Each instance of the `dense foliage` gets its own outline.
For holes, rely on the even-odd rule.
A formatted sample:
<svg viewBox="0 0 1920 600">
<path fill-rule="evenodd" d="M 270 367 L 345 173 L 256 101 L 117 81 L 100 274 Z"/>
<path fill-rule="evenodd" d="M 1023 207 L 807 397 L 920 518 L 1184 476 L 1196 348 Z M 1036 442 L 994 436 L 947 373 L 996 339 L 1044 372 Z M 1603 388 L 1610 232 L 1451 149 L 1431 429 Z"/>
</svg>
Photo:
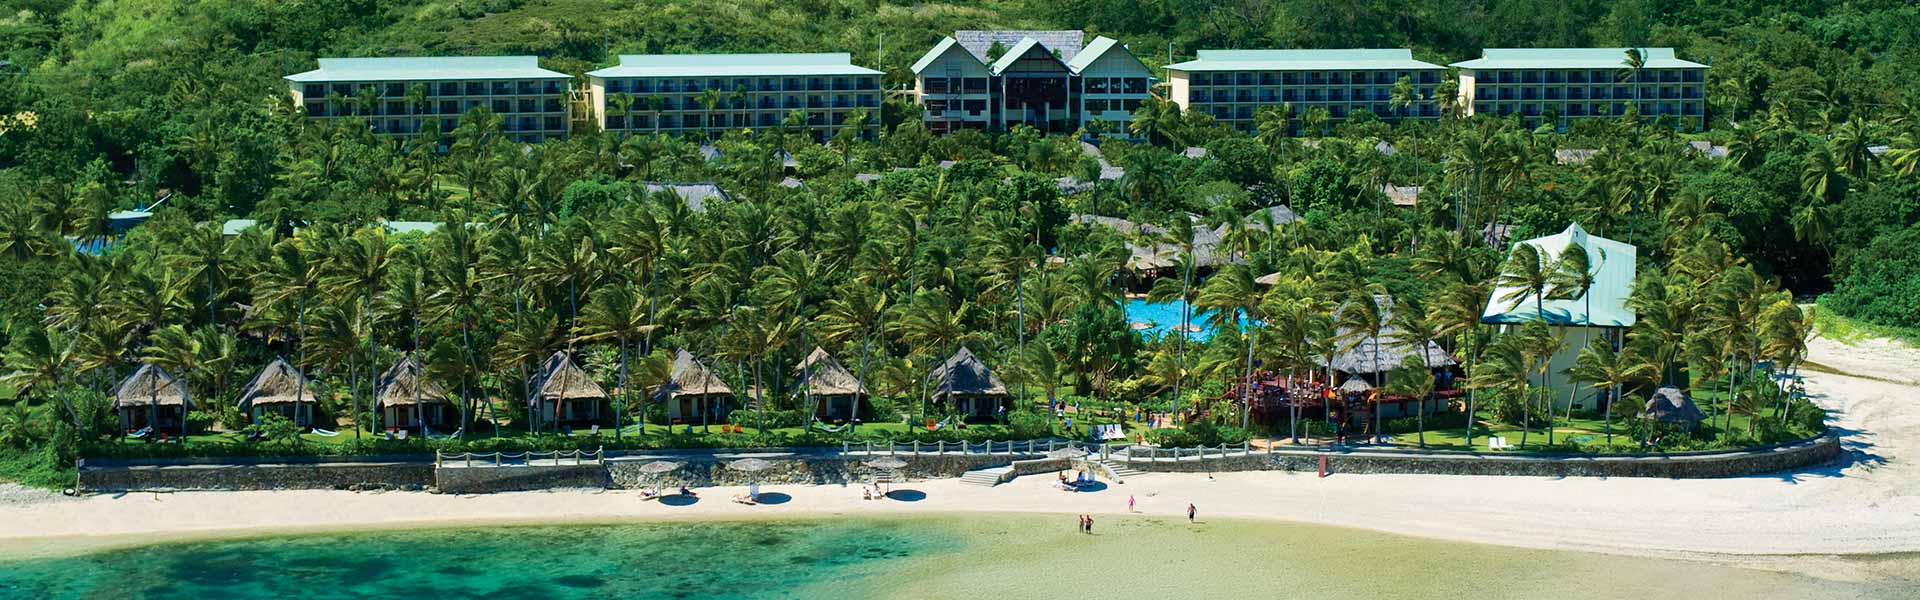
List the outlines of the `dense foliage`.
<svg viewBox="0 0 1920 600">
<path fill-rule="evenodd" d="M 1841 284 L 1832 297 L 1839 310 L 1884 323 L 1912 325 L 1920 86 L 1920 10 L 1903 2 L 1685 4 L 1461 0 L 1421 3 L 1083 0 L 900 5 L 877 1 L 723 2 L 581 0 L 94 2 L 31 0 L 0 22 L 0 246 L 0 308 L 8 368 L 24 399 L 0 408 L 0 444 L 18 448 L 111 430 L 102 392 L 141 359 L 186 375 L 207 409 L 201 421 L 239 424 L 228 406 L 239 381 L 279 354 L 318 376 L 333 417 L 364 421 L 373 373 L 410 351 L 463 400 L 464 419 L 514 423 L 523 379 L 534 360 L 568 345 L 594 354 L 590 371 L 611 387 L 640 389 L 662 380 L 668 349 L 687 348 L 711 360 L 727 381 L 767 390 L 775 418 L 794 410 L 784 375 L 816 343 L 860 371 L 896 414 L 926 415 L 925 370 L 963 345 L 984 356 L 1011 384 L 1041 393 L 1195 409 L 1194 417 L 1238 427 L 1226 382 L 1246 373 L 1249 353 L 1269 371 L 1302 370 L 1331 344 L 1332 309 L 1385 292 L 1433 323 L 1433 330 L 1531 423 L 1525 379 L 1546 349 L 1527 335 L 1494 337 L 1474 324 L 1502 267 L 1506 241 L 1559 231 L 1570 221 L 1642 249 L 1630 348 L 1567 377 L 1626 384 L 1720 378 L 1750 383 L 1755 362 L 1794 363 L 1810 320 L 1791 301 Z M 1212 47 L 1410 47 L 1439 63 L 1500 46 L 1667 45 L 1711 64 L 1709 131 L 1685 138 L 1669 122 L 1628 117 L 1580 122 L 1565 132 L 1485 118 L 1396 123 L 1362 114 L 1339 124 L 1303 114 L 1307 145 L 1279 113 L 1264 115 L 1258 135 L 1243 135 L 1168 105 L 1148 103 L 1132 130 L 1150 143 L 1106 142 L 1095 159 L 1074 139 L 1016 131 L 931 136 L 899 101 L 889 102 L 878 141 L 845 133 L 822 145 L 784 131 L 726 134 L 710 162 L 690 140 L 586 132 L 531 148 L 504 142 L 496 115 L 463 115 L 450 153 L 374 136 L 352 121 L 312 124 L 295 116 L 280 77 L 323 55 L 539 53 L 556 69 L 579 74 L 622 52 L 849 50 L 903 83 L 907 66 L 936 36 L 961 27 L 1083 27 L 1127 41 L 1150 65 Z M 1128 291 L 1189 300 L 1215 312 L 1221 334 L 1208 344 L 1139 339 L 1128 329 L 1118 301 Z M 1168 226 L 1155 241 L 1188 251 L 1171 273 L 1130 270 L 1125 243 L 1143 238 L 1068 218 L 1090 212 Z M 641 181 L 716 181 L 733 195 L 697 213 L 672 194 L 648 194 Z M 1230 265 L 1188 270 L 1196 231 L 1217 228 Z M 151 220 L 121 238 L 107 216 L 169 196 Z M 1063 197 L 1054 179 L 1095 180 L 1103 160 L 1127 175 Z M 1425 186 L 1415 209 L 1392 208 L 1378 190 L 1384 184 Z M 440 222 L 434 233 L 388 234 L 380 220 Z M 1259 215 L 1289 205 L 1303 220 L 1269 225 Z M 1557 162 L 1556 149 L 1598 149 L 1586 162 Z M 238 236 L 221 235 L 229 217 L 262 223 Z M 1728 154 L 1712 159 L 1685 142 L 1712 141 Z M 73 245 L 108 241 L 104 254 L 75 253 Z M 1238 327 L 1238 316 L 1260 317 L 1254 336 Z M 1252 279 L 1276 271 L 1283 284 L 1260 287 Z M 1483 235 L 1491 222 L 1510 225 L 1505 237 Z M 644 415 L 642 393 L 622 409 Z M 783 173 L 781 151 L 799 164 Z"/>
</svg>

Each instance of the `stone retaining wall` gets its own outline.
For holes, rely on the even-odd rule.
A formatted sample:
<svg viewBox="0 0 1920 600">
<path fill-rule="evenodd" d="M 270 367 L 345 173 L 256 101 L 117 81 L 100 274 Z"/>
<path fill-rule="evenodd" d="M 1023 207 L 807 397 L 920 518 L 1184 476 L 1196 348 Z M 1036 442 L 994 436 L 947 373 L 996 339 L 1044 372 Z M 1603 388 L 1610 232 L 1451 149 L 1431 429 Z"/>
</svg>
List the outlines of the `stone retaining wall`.
<svg viewBox="0 0 1920 600">
<path fill-rule="evenodd" d="M 430 463 L 372 463 L 324 462 L 221 465 L 87 466 L 79 471 L 80 487 L 87 491 L 267 490 L 289 489 L 375 489 L 424 490 L 434 481 L 434 466 Z"/>
<path fill-rule="evenodd" d="M 797 455 L 760 457 L 772 463 L 772 468 L 751 474 L 729 468 L 727 464 L 738 457 L 670 457 L 675 461 L 684 463 L 679 469 L 659 475 L 643 473 L 638 469 L 654 459 L 638 456 L 607 462 L 613 487 L 630 488 L 651 485 L 670 487 L 682 484 L 694 487 L 744 485 L 754 482 L 765 484 L 845 484 L 867 480 L 878 474 L 898 474 L 915 479 L 954 478 L 967 471 L 1010 464 L 1015 457 L 1007 455 L 914 455 L 902 454 L 897 456 L 908 465 L 896 471 L 877 472 L 863 464 L 870 456 L 801 456 Z"/>
<path fill-rule="evenodd" d="M 608 468 L 603 464 L 589 463 L 576 465 L 560 465 L 460 466 L 449 464 L 434 470 L 435 486 L 440 493 L 463 494 L 569 488 L 606 488 L 609 484 Z"/>
<path fill-rule="evenodd" d="M 1298 450 L 1236 454 L 1197 459 L 1119 462 L 1140 470 L 1154 472 L 1217 472 L 1270 470 L 1317 472 L 1322 455 L 1327 458 L 1330 473 L 1368 474 L 1373 473 L 1573 477 L 1724 478 L 1776 472 L 1827 463 L 1840 453 L 1839 439 L 1831 435 L 1773 447 L 1747 450 L 1658 455 L 1584 456 L 1529 456 L 1470 453 L 1376 451 L 1321 452 Z"/>
</svg>

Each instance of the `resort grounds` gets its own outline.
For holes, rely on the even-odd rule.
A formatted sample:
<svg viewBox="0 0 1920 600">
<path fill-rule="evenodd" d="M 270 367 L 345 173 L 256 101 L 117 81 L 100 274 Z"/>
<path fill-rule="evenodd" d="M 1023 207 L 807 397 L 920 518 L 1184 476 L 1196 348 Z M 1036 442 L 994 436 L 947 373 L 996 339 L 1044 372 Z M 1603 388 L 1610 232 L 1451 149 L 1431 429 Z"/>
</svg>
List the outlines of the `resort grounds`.
<svg viewBox="0 0 1920 600">
<path fill-rule="evenodd" d="M 1500 477 L 1417 475 L 1333 475 L 1268 472 L 1197 474 L 1152 473 L 1077 494 L 1057 490 L 1051 476 L 1026 476 L 991 489 L 942 480 L 898 482 L 891 500 L 863 500 L 859 485 L 762 486 L 761 493 L 777 501 L 751 506 L 726 501 L 743 488 L 703 488 L 696 503 L 643 501 L 637 491 L 566 490 L 461 496 L 406 492 L 288 491 L 100 494 L 76 498 L 10 488 L 0 498 L 0 546 L 9 555 L 79 552 L 107 547 L 208 537 L 274 535 L 316 531 L 508 524 L 596 523 L 698 519 L 845 518 L 906 514 L 1005 513 L 1094 514 L 1109 522 L 1182 519 L 1189 502 L 1206 518 L 1294 521 L 1494 545 L 1706 560 L 1850 581 L 1920 575 L 1910 554 L 1920 552 L 1920 471 L 1911 460 L 1920 449 L 1920 414 L 1909 408 L 1920 392 L 1920 349 L 1882 338 L 1844 342 L 1815 339 L 1805 375 L 1807 392 L 1824 408 L 1847 450 L 1838 462 L 1818 468 L 1769 475 L 1703 480 Z"/>
</svg>

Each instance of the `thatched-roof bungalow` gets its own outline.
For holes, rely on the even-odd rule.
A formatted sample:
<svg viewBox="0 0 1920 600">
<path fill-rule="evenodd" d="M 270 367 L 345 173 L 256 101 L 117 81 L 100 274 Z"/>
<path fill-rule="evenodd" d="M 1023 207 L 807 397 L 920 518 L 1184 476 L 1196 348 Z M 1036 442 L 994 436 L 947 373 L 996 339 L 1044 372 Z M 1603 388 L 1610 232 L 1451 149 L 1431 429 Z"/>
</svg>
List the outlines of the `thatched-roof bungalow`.
<svg viewBox="0 0 1920 600">
<path fill-rule="evenodd" d="M 113 388 L 113 397 L 121 428 L 128 431 L 151 427 L 155 430 L 177 431 L 182 435 L 186 434 L 186 415 L 191 406 L 191 394 L 184 381 L 174 377 L 163 369 L 151 364 L 144 364 Z"/>
<path fill-rule="evenodd" d="M 566 349 L 556 352 L 544 361 L 532 380 L 533 391 L 527 404 L 541 422 L 579 425 L 598 424 L 611 414 L 609 394 L 575 364 Z"/>
<path fill-rule="evenodd" d="M 675 356 L 668 383 L 655 388 L 653 396 L 664 402 L 669 423 L 709 423 L 724 422 L 729 411 L 734 397 L 730 388 L 686 350 L 681 348 Z"/>
<path fill-rule="evenodd" d="M 856 376 L 845 368 L 822 348 L 817 347 L 795 367 L 794 377 L 796 393 L 810 396 L 817 417 L 822 419 L 848 421 L 856 417 L 862 408 L 862 401 L 868 394 L 866 389 Z"/>
<path fill-rule="evenodd" d="M 1666 386 L 1657 389 L 1650 397 L 1645 406 L 1643 418 L 1679 425 L 1689 430 L 1697 426 L 1704 418 L 1703 412 L 1691 399 L 1689 395 L 1676 387 Z"/>
<path fill-rule="evenodd" d="M 378 381 L 374 408 L 382 413 L 382 422 L 393 428 L 407 429 L 420 427 L 445 428 L 451 423 L 459 423 L 457 410 L 444 388 L 428 380 L 423 369 L 411 355 L 384 372 Z"/>
<path fill-rule="evenodd" d="M 1422 360 L 1434 370 L 1450 369 L 1458 364 L 1447 352 L 1431 340 L 1406 340 L 1397 326 L 1393 324 L 1394 299 L 1390 296 L 1377 294 L 1373 298 L 1379 308 L 1384 326 L 1376 337 L 1344 327 L 1335 331 L 1339 349 L 1329 361 L 1324 356 L 1315 358 L 1318 365 L 1346 375 L 1348 384 L 1360 379 L 1370 387 L 1380 384 L 1382 374 L 1402 367 L 1410 358 Z M 1411 416 L 1423 399 L 1408 398 L 1387 402 L 1383 398 L 1382 417 Z M 1430 414 L 1447 405 L 1443 402 L 1427 405 L 1425 410 Z M 1336 320 L 1346 307 L 1335 310 Z"/>
<path fill-rule="evenodd" d="M 243 388 L 238 401 L 239 410 L 250 415 L 256 424 L 265 413 L 277 413 L 287 418 L 297 425 L 303 427 L 313 426 L 319 390 L 300 371 L 283 359 L 277 358 L 264 368 Z"/>
<path fill-rule="evenodd" d="M 1004 383 L 995 376 L 979 358 L 963 346 L 957 352 L 931 372 L 930 376 L 934 383 L 932 396 L 934 400 L 951 402 L 961 414 L 974 418 L 992 418 L 1000 408 L 1010 405 L 1011 398 Z"/>
</svg>

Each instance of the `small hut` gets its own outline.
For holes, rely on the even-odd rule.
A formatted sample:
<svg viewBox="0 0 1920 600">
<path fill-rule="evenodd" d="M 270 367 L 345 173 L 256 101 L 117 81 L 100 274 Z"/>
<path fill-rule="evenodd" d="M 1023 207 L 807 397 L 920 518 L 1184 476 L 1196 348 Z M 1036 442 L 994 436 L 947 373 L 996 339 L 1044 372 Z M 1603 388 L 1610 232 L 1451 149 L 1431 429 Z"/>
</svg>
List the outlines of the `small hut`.
<svg viewBox="0 0 1920 600">
<path fill-rule="evenodd" d="M 1352 344 L 1335 353 L 1330 361 L 1322 357 L 1315 359 L 1320 365 L 1350 376 L 1348 382 L 1365 377 L 1370 389 L 1382 382 L 1382 375 L 1407 364 L 1409 359 L 1422 360 L 1434 371 L 1450 369 L 1458 364 L 1447 352 L 1431 340 L 1403 340 L 1401 330 L 1393 324 L 1394 299 L 1387 295 L 1375 295 L 1373 299 L 1379 308 L 1383 325 L 1377 337 L 1343 327 L 1336 332 L 1336 339 Z M 1429 415 L 1445 407 L 1446 403 L 1426 403 L 1423 398 L 1395 398 L 1381 406 L 1382 416 L 1389 418 L 1411 416 L 1424 405 Z M 1335 311 L 1335 319 L 1344 310 L 1344 306 Z"/>
<path fill-rule="evenodd" d="M 533 391 L 527 404 L 541 422 L 578 425 L 598 424 L 611 413 L 609 394 L 574 363 L 567 350 L 559 350 L 544 361 L 532 381 Z"/>
<path fill-rule="evenodd" d="M 734 395 L 727 386 L 687 350 L 681 349 L 677 353 L 673 362 L 668 383 L 655 389 L 654 397 L 666 403 L 666 413 L 669 423 L 724 422 Z"/>
<path fill-rule="evenodd" d="M 407 429 L 420 427 L 443 428 L 450 422 L 457 422 L 457 412 L 446 390 L 426 378 L 423 369 L 411 355 L 384 372 L 378 381 L 374 407 L 381 412 L 383 422 L 392 428 Z"/>
<path fill-rule="evenodd" d="M 992 418 L 999 409 L 1010 404 L 1011 398 L 1004 383 L 995 376 L 979 358 L 964 346 L 929 374 L 934 383 L 933 400 L 951 402 L 961 414 L 974 418 Z"/>
<path fill-rule="evenodd" d="M 1674 424 L 1690 430 L 1705 418 L 1703 412 L 1691 399 L 1689 395 L 1676 387 L 1666 386 L 1654 391 L 1645 406 L 1643 418 Z"/>
<path fill-rule="evenodd" d="M 316 387 L 296 368 L 281 358 L 276 358 L 256 375 L 243 389 L 239 397 L 238 406 L 241 411 L 248 414 L 257 424 L 264 413 L 278 413 L 302 428 L 314 425 L 314 415 L 318 394 Z"/>
<path fill-rule="evenodd" d="M 830 420 L 849 421 L 855 418 L 861 410 L 862 400 L 868 395 L 863 383 L 822 348 L 816 347 L 806 358 L 795 367 L 795 390 L 810 396 L 817 418 Z"/>
<path fill-rule="evenodd" d="M 186 415 L 191 406 L 190 392 L 184 382 L 154 364 L 144 364 L 119 383 L 112 392 L 121 428 L 128 431 L 145 428 L 176 431 L 182 435 L 186 434 Z"/>
</svg>

